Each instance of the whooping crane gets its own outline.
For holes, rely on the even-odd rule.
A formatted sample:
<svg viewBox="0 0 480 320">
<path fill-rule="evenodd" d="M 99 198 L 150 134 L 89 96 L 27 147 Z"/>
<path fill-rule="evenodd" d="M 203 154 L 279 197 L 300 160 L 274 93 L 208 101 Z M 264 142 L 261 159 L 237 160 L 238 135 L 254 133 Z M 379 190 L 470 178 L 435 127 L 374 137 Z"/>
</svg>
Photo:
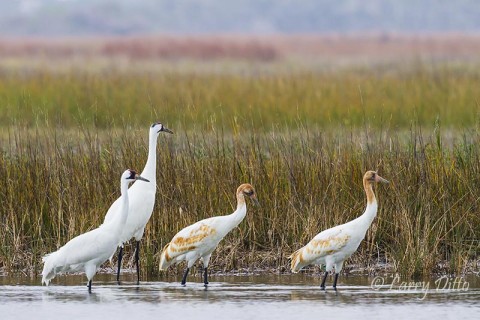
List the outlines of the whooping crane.
<svg viewBox="0 0 480 320">
<path fill-rule="evenodd" d="M 88 281 L 88 290 L 91 292 L 92 279 L 95 274 L 98 267 L 104 262 L 113 256 L 117 247 L 121 244 L 121 232 L 127 219 L 129 206 L 128 183 L 138 180 L 149 182 L 150 181 L 142 177 L 132 170 L 126 170 L 121 177 L 121 194 L 118 213 L 111 223 L 102 225 L 95 229 L 80 235 L 72 239 L 58 250 L 43 257 L 44 267 L 42 273 L 42 282 L 48 286 L 50 281 L 54 278 L 57 273 L 66 272 L 72 272 L 85 271 Z"/>
<path fill-rule="evenodd" d="M 149 146 L 147 162 L 141 175 L 150 181 L 149 183 L 142 183 L 140 184 L 134 183 L 128 191 L 130 202 L 128 217 L 123 230 L 121 238 L 121 242 L 118 257 L 117 282 L 119 281 L 123 252 L 123 243 L 127 242 L 133 237 L 136 241 L 136 246 L 135 257 L 137 276 L 137 284 L 140 280 L 139 267 L 139 258 L 140 242 L 143 236 L 145 227 L 152 215 L 155 201 L 156 187 L 156 151 L 157 139 L 160 132 L 164 132 L 173 134 L 173 132 L 158 122 L 150 126 L 149 135 Z M 104 220 L 104 225 L 113 220 L 119 210 L 120 204 L 120 197 L 112 204 L 107 213 Z"/>
<path fill-rule="evenodd" d="M 388 183 L 388 181 L 379 176 L 375 171 L 367 171 L 363 178 L 363 184 L 367 199 L 367 205 L 364 213 L 359 217 L 349 222 L 326 230 L 318 234 L 305 246 L 295 252 L 290 256 L 291 260 L 291 270 L 295 273 L 302 269 L 303 267 L 311 264 L 326 265 L 326 271 L 321 284 L 321 288 L 325 291 L 325 283 L 328 273 L 335 269 L 335 274 L 333 288 L 336 290 L 338 276 L 342 269 L 344 261 L 352 255 L 357 249 L 364 238 L 366 233 L 377 213 L 378 206 L 373 189 L 374 183 L 379 182 Z"/>
<path fill-rule="evenodd" d="M 184 273 L 181 284 L 185 286 L 187 276 L 190 269 L 197 259 L 201 258 L 204 269 L 204 285 L 208 286 L 207 274 L 207 270 L 210 258 L 212 253 L 221 240 L 234 228 L 239 225 L 246 215 L 247 210 L 245 200 L 245 196 L 251 198 L 258 206 L 258 201 L 253 187 L 249 184 L 241 184 L 236 191 L 237 203 L 237 208 L 232 214 L 223 216 L 217 216 L 202 220 L 179 231 L 173 238 L 170 243 L 164 247 L 161 257 L 159 269 L 163 270 L 167 269 L 170 265 L 184 260 L 187 261 L 187 267 Z"/>
</svg>

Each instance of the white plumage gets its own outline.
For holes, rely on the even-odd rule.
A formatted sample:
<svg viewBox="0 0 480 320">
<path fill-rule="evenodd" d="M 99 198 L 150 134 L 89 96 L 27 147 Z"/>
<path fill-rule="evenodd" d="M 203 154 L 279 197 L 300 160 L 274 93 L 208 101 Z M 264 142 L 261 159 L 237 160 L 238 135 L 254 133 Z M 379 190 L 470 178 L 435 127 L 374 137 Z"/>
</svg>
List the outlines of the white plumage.
<svg viewBox="0 0 480 320">
<path fill-rule="evenodd" d="M 237 200 L 237 208 L 233 214 L 214 217 L 202 220 L 179 231 L 173 238 L 170 243 L 165 246 L 161 254 L 160 266 L 160 270 L 165 270 L 172 264 L 182 261 L 187 261 L 187 266 L 182 281 L 182 285 L 185 285 L 188 272 L 197 259 L 201 258 L 204 268 L 204 281 L 205 287 L 208 283 L 207 278 L 207 270 L 210 258 L 212 253 L 222 239 L 245 218 L 247 210 L 245 200 L 245 196 L 249 197 L 258 204 L 254 188 L 249 184 L 243 184 L 238 187 L 236 194 Z"/>
<path fill-rule="evenodd" d="M 141 175 L 150 181 L 149 183 L 134 183 L 128 191 L 130 204 L 128 218 L 122 231 L 119 255 L 118 259 L 117 282 L 119 278 L 123 253 L 123 243 L 127 242 L 133 237 L 136 241 L 136 249 L 135 256 L 137 271 L 137 283 L 140 279 L 139 274 L 139 245 L 144 233 L 145 227 L 152 215 L 155 201 L 156 187 L 156 151 L 157 139 L 160 132 L 174 133 L 160 123 L 155 123 L 150 127 L 149 136 L 149 146 L 147 162 Z M 112 204 L 107 213 L 104 220 L 104 224 L 110 223 L 116 216 L 119 211 L 121 199 L 119 198 Z"/>
<path fill-rule="evenodd" d="M 137 174 L 132 170 L 126 170 L 121 177 L 121 197 L 120 197 L 118 213 L 111 223 L 102 225 L 98 228 L 75 237 L 58 250 L 43 257 L 44 267 L 42 273 L 42 282 L 48 286 L 50 281 L 59 273 L 84 271 L 87 277 L 89 290 L 91 290 L 91 283 L 98 267 L 115 253 L 116 248 L 121 244 L 121 232 L 127 219 L 129 202 L 128 195 L 128 184 L 136 180 L 141 180 L 148 181 Z"/>
<path fill-rule="evenodd" d="M 363 183 L 367 198 L 367 206 L 364 213 L 359 217 L 347 223 L 326 230 L 318 234 L 306 245 L 291 255 L 291 270 L 296 273 L 304 267 L 311 264 L 322 265 L 326 265 L 326 272 L 321 285 L 323 290 L 325 287 L 325 283 L 328 273 L 335 269 L 335 275 L 333 287 L 336 291 L 336 286 L 338 275 L 342 270 L 344 261 L 352 255 L 357 249 L 364 238 L 366 233 L 377 213 L 378 206 L 373 189 L 374 182 L 381 182 L 388 183 L 388 181 L 379 176 L 375 171 L 367 171 L 363 178 Z"/>
</svg>

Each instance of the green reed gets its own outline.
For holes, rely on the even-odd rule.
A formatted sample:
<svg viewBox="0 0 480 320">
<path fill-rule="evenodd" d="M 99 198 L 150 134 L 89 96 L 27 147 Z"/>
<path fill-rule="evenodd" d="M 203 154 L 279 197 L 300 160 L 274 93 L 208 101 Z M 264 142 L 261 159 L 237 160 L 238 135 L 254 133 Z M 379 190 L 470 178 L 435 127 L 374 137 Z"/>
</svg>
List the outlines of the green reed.
<svg viewBox="0 0 480 320">
<path fill-rule="evenodd" d="M 235 130 L 248 126 L 263 132 L 285 127 L 294 127 L 299 122 L 311 126 L 334 128 L 343 127 L 362 127 L 367 123 L 376 128 L 408 129 L 414 121 L 422 126 L 432 128 L 437 118 L 441 119 L 445 128 L 474 127 L 478 123 L 480 87 L 478 81 L 480 74 L 475 66 L 435 65 L 398 65 L 378 67 L 340 69 L 321 71 L 269 72 L 255 66 L 247 66 L 237 71 L 215 73 L 214 67 L 209 71 L 198 72 L 194 70 L 156 70 L 153 63 L 150 69 L 139 71 L 132 66 L 124 70 L 117 66 L 87 72 L 73 66 L 65 71 L 9 69 L 0 72 L 0 125 L 9 126 L 13 123 L 20 125 L 60 125 L 67 128 L 80 124 L 102 128 L 121 127 L 125 124 L 141 126 L 157 118 L 164 119 L 177 128 L 207 131 L 224 128 L 228 131 Z"/>
</svg>

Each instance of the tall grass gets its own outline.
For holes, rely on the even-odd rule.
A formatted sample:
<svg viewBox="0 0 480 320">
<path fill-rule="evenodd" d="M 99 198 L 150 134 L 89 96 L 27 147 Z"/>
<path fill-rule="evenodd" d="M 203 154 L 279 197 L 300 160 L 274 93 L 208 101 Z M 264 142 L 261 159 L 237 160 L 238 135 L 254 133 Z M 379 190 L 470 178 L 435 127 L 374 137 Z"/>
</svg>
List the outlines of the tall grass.
<svg viewBox="0 0 480 320">
<path fill-rule="evenodd" d="M 0 72 L 0 125 L 7 126 L 16 123 L 20 125 L 59 125 L 68 128 L 81 123 L 99 128 L 121 127 L 125 124 L 141 126 L 157 118 L 167 119 L 172 126 L 188 130 L 209 131 L 224 128 L 228 130 L 250 126 L 259 131 L 267 132 L 279 127 L 292 127 L 298 122 L 311 126 L 335 128 L 363 127 L 366 122 L 376 128 L 408 129 L 414 119 L 420 126 L 432 128 L 437 118 L 441 118 L 444 128 L 474 127 L 478 123 L 480 87 L 478 81 L 480 74 L 477 69 L 449 66 L 440 67 L 430 70 L 427 64 L 405 70 L 398 66 L 382 69 L 339 70 L 322 72 L 276 73 L 272 74 L 265 72 L 255 73 L 255 66 L 229 74 L 148 71 L 142 72 L 117 70 L 114 66 L 108 70 L 93 72 L 85 72 L 74 69 L 69 72 L 33 71 L 10 71 Z"/>
<path fill-rule="evenodd" d="M 142 267 L 150 274 L 156 273 L 160 250 L 179 229 L 200 219 L 232 212 L 235 207 L 234 191 L 239 184 L 250 181 L 256 188 L 261 205 L 259 209 L 249 203 L 246 220 L 229 234 L 212 257 L 212 269 L 225 271 L 242 268 L 286 268 L 288 255 L 322 230 L 353 219 L 362 213 L 366 202 L 361 180 L 365 169 L 375 169 L 392 183 L 387 186 L 378 186 L 379 212 L 362 245 L 347 265 L 370 267 L 388 262 L 395 271 L 407 276 L 419 276 L 438 272 L 459 273 L 467 271 L 472 260 L 478 259 L 480 223 L 479 209 L 480 171 L 479 131 L 469 131 L 452 138 L 438 128 L 430 134 L 421 133 L 417 126 L 407 131 L 366 130 L 328 131 L 302 124 L 293 128 L 265 133 L 248 126 L 239 126 L 237 132 L 192 130 L 179 131 L 173 136 L 160 136 L 158 151 L 158 189 L 154 213 L 145 231 Z M 41 269 L 41 256 L 57 248 L 73 237 L 100 224 L 110 204 L 119 194 L 119 177 L 124 168 L 143 168 L 147 153 L 147 128 L 95 129 L 57 129 L 53 126 L 45 127 L 28 126 L 7 128 L 2 135 L 2 151 L 0 155 L 0 267 L 6 271 L 27 270 L 37 272 Z"/>
<path fill-rule="evenodd" d="M 142 267 L 145 274 L 156 274 L 160 248 L 181 228 L 202 218 L 233 212 L 235 205 L 234 192 L 240 183 L 249 182 L 256 186 L 262 208 L 250 207 L 245 221 L 226 238 L 212 257 L 212 269 L 227 271 L 242 268 L 263 268 L 288 269 L 287 257 L 321 230 L 349 221 L 362 213 L 365 203 L 361 180 L 365 170 L 375 169 L 392 183 L 377 188 L 380 210 L 360 249 L 347 264 L 347 269 L 362 267 L 376 269 L 383 265 L 408 277 L 442 272 L 459 273 L 471 270 L 479 255 L 480 137 L 478 129 L 479 71 L 468 66 L 440 66 L 403 69 L 399 66 L 317 72 L 264 72 L 254 66 L 231 73 L 215 72 L 170 72 L 115 68 L 84 72 L 73 66 L 70 71 L 0 69 L 0 270 L 38 272 L 41 267 L 41 256 L 57 248 L 73 237 L 99 225 L 112 201 L 119 196 L 119 176 L 125 168 L 143 169 L 147 154 L 147 127 L 158 119 L 176 132 L 174 136 L 161 136 L 158 149 L 158 189 L 155 211 L 145 231 Z"/>
</svg>

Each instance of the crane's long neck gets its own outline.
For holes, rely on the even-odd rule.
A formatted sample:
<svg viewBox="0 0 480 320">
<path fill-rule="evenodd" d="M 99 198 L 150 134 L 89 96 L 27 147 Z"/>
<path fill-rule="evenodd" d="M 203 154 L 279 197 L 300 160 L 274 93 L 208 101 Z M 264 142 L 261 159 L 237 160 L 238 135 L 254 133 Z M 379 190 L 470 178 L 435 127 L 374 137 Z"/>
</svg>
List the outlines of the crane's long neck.
<svg viewBox="0 0 480 320">
<path fill-rule="evenodd" d="M 367 180 L 365 178 L 363 182 L 367 200 L 367 204 L 366 209 L 363 215 L 360 217 L 364 225 L 366 231 L 371 224 L 376 216 L 378 207 L 377 201 L 375 195 L 373 191 L 373 184 Z"/>
<path fill-rule="evenodd" d="M 126 222 L 128 216 L 129 206 L 128 185 L 128 181 L 122 178 L 121 183 L 120 211 L 114 223 L 112 224 L 113 232 L 117 232 L 120 237 L 121 233 L 121 232 Z"/>
<path fill-rule="evenodd" d="M 230 215 L 231 221 L 231 227 L 232 229 L 240 224 L 245 217 L 246 215 L 247 210 L 245 200 L 243 193 L 238 193 L 237 196 L 237 207 L 235 211 L 235 212 Z"/>
<path fill-rule="evenodd" d="M 142 170 L 141 176 L 149 180 L 151 181 L 149 182 L 155 184 L 156 182 L 156 149 L 158 134 L 153 131 L 151 131 L 149 137 L 149 143 L 148 156 L 146 164 L 143 171 Z"/>
</svg>

